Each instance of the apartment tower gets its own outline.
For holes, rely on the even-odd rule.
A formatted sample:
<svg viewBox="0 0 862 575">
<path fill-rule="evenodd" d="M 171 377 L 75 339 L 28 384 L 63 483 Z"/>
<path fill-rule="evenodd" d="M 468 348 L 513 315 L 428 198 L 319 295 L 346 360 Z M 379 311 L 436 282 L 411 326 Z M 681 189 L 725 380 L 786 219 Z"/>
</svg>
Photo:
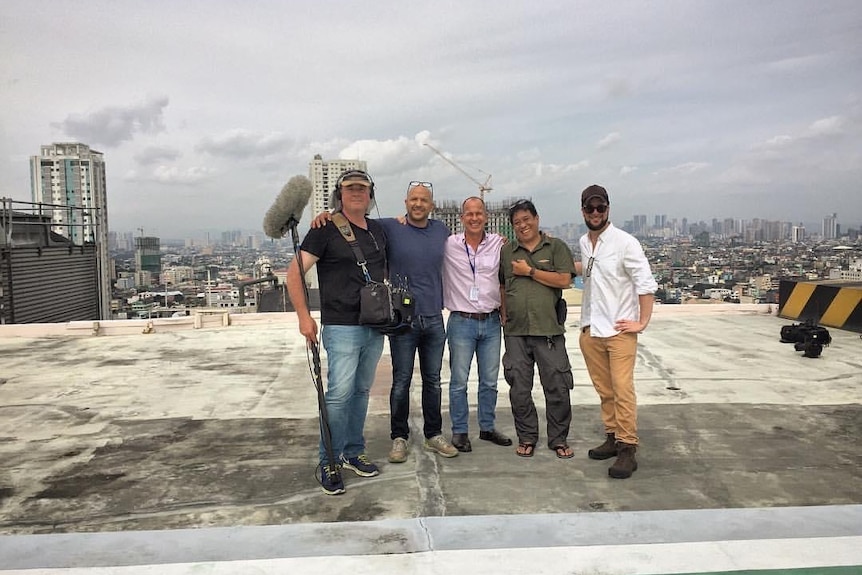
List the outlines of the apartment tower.
<svg viewBox="0 0 862 575">
<path fill-rule="evenodd" d="M 143 237 L 135 237 L 136 285 L 140 287 L 150 287 L 160 283 L 162 269 L 161 262 L 160 239 L 157 237 Z"/>
<path fill-rule="evenodd" d="M 108 220 L 106 196 L 106 175 L 103 154 L 82 143 L 57 143 L 41 146 L 40 156 L 31 156 L 31 193 L 33 202 L 43 206 L 46 215 L 50 215 L 52 231 L 67 238 L 74 245 L 94 244 L 97 252 L 100 313 L 102 319 L 110 319 L 111 282 L 108 249 Z"/>
</svg>

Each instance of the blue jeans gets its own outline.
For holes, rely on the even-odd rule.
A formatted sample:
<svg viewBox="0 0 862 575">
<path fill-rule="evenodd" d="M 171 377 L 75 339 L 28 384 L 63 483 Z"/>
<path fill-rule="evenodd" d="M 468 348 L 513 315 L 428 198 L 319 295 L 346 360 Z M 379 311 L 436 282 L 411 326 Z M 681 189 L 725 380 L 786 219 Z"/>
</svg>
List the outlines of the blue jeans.
<svg viewBox="0 0 862 575">
<path fill-rule="evenodd" d="M 376 330 L 363 326 L 341 325 L 323 325 L 322 330 L 322 342 L 327 354 L 327 388 L 325 394 L 325 401 L 332 440 L 333 453 L 336 458 L 343 454 L 346 459 L 365 453 L 365 442 L 363 433 L 367 412 L 369 393 L 375 378 L 376 369 L 383 350 L 383 336 Z M 329 464 L 321 435 L 319 454 L 321 465 Z"/>
<path fill-rule="evenodd" d="M 446 340 L 446 334 L 441 314 L 430 316 L 418 316 L 414 319 L 412 327 L 407 333 L 390 336 L 390 349 L 392 360 L 393 381 L 390 396 L 391 430 L 391 439 L 402 438 L 409 439 L 409 422 L 410 386 L 414 368 L 415 355 L 418 350 L 422 387 L 421 399 L 424 422 L 424 437 L 429 438 L 442 434 L 441 393 L 441 384 L 440 375 L 442 364 L 442 358 Z"/>
<path fill-rule="evenodd" d="M 467 393 L 467 383 L 473 356 L 476 356 L 478 371 L 478 422 L 481 431 L 492 431 L 495 427 L 495 413 L 497 397 L 497 382 L 499 371 L 501 351 L 501 328 L 499 312 L 494 311 L 484 320 L 468 319 L 453 312 L 449 317 L 447 328 L 451 376 L 449 390 L 449 405 L 453 434 L 467 434 L 469 411 Z"/>
</svg>

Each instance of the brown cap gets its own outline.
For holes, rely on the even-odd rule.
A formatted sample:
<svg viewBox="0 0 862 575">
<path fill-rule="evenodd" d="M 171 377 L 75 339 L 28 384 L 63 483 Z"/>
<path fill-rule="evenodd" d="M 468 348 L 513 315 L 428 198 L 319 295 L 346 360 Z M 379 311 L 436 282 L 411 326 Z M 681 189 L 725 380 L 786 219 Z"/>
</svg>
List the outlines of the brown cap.
<svg viewBox="0 0 862 575">
<path fill-rule="evenodd" d="M 585 206 L 590 199 L 595 198 L 600 198 L 609 204 L 608 194 L 605 188 L 595 184 L 588 187 L 582 192 L 581 201 L 581 205 Z"/>
<path fill-rule="evenodd" d="M 355 185 L 360 185 L 366 187 L 371 187 L 371 183 L 368 181 L 360 178 L 360 176 L 351 176 L 341 182 L 343 187 Z"/>
<path fill-rule="evenodd" d="M 368 187 L 370 187 L 373 183 L 369 175 L 364 171 L 355 169 L 353 170 L 348 170 L 341 174 L 337 183 L 340 184 L 349 181 L 352 183 L 359 183 Z"/>
</svg>

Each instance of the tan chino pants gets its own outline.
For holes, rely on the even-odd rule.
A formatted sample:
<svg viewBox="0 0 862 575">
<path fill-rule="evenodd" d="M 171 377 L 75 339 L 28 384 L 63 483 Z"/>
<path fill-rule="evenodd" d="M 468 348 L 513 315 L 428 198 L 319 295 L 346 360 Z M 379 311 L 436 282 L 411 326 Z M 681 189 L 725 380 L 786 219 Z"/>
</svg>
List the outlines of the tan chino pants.
<svg viewBox="0 0 862 575">
<path fill-rule="evenodd" d="M 637 424 L 637 404 L 634 383 L 634 370 L 637 352 L 637 333 L 621 333 L 608 338 L 591 337 L 588 326 L 582 329 L 579 338 L 579 343 L 589 375 L 601 401 L 601 414 L 606 433 L 614 433 L 617 441 L 633 445 L 638 445 Z"/>
</svg>

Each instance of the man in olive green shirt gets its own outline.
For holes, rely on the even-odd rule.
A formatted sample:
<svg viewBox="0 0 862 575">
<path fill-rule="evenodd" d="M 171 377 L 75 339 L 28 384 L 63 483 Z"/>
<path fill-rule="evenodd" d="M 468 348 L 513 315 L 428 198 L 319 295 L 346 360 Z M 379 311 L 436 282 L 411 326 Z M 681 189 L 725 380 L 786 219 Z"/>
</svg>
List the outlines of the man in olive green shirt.
<svg viewBox="0 0 862 575">
<path fill-rule="evenodd" d="M 575 271 L 572 255 L 567 245 L 557 238 L 550 238 L 539 230 L 539 218 L 534 204 L 528 200 L 522 200 L 509 207 L 509 217 L 518 240 L 501 247 L 500 274 L 502 299 L 501 318 L 504 328 L 505 353 L 502 361 L 505 379 L 510 384 L 510 401 L 519 442 L 516 452 L 521 457 L 531 457 L 538 441 L 538 418 L 532 395 L 534 364 L 538 367 L 546 405 L 548 447 L 556 452 L 557 457 L 567 459 L 574 455 L 567 442 L 571 418 L 570 391 L 573 387 L 573 378 L 565 344 L 565 326 L 557 321 L 556 304 L 561 295 L 561 290 L 569 286 Z"/>
</svg>

